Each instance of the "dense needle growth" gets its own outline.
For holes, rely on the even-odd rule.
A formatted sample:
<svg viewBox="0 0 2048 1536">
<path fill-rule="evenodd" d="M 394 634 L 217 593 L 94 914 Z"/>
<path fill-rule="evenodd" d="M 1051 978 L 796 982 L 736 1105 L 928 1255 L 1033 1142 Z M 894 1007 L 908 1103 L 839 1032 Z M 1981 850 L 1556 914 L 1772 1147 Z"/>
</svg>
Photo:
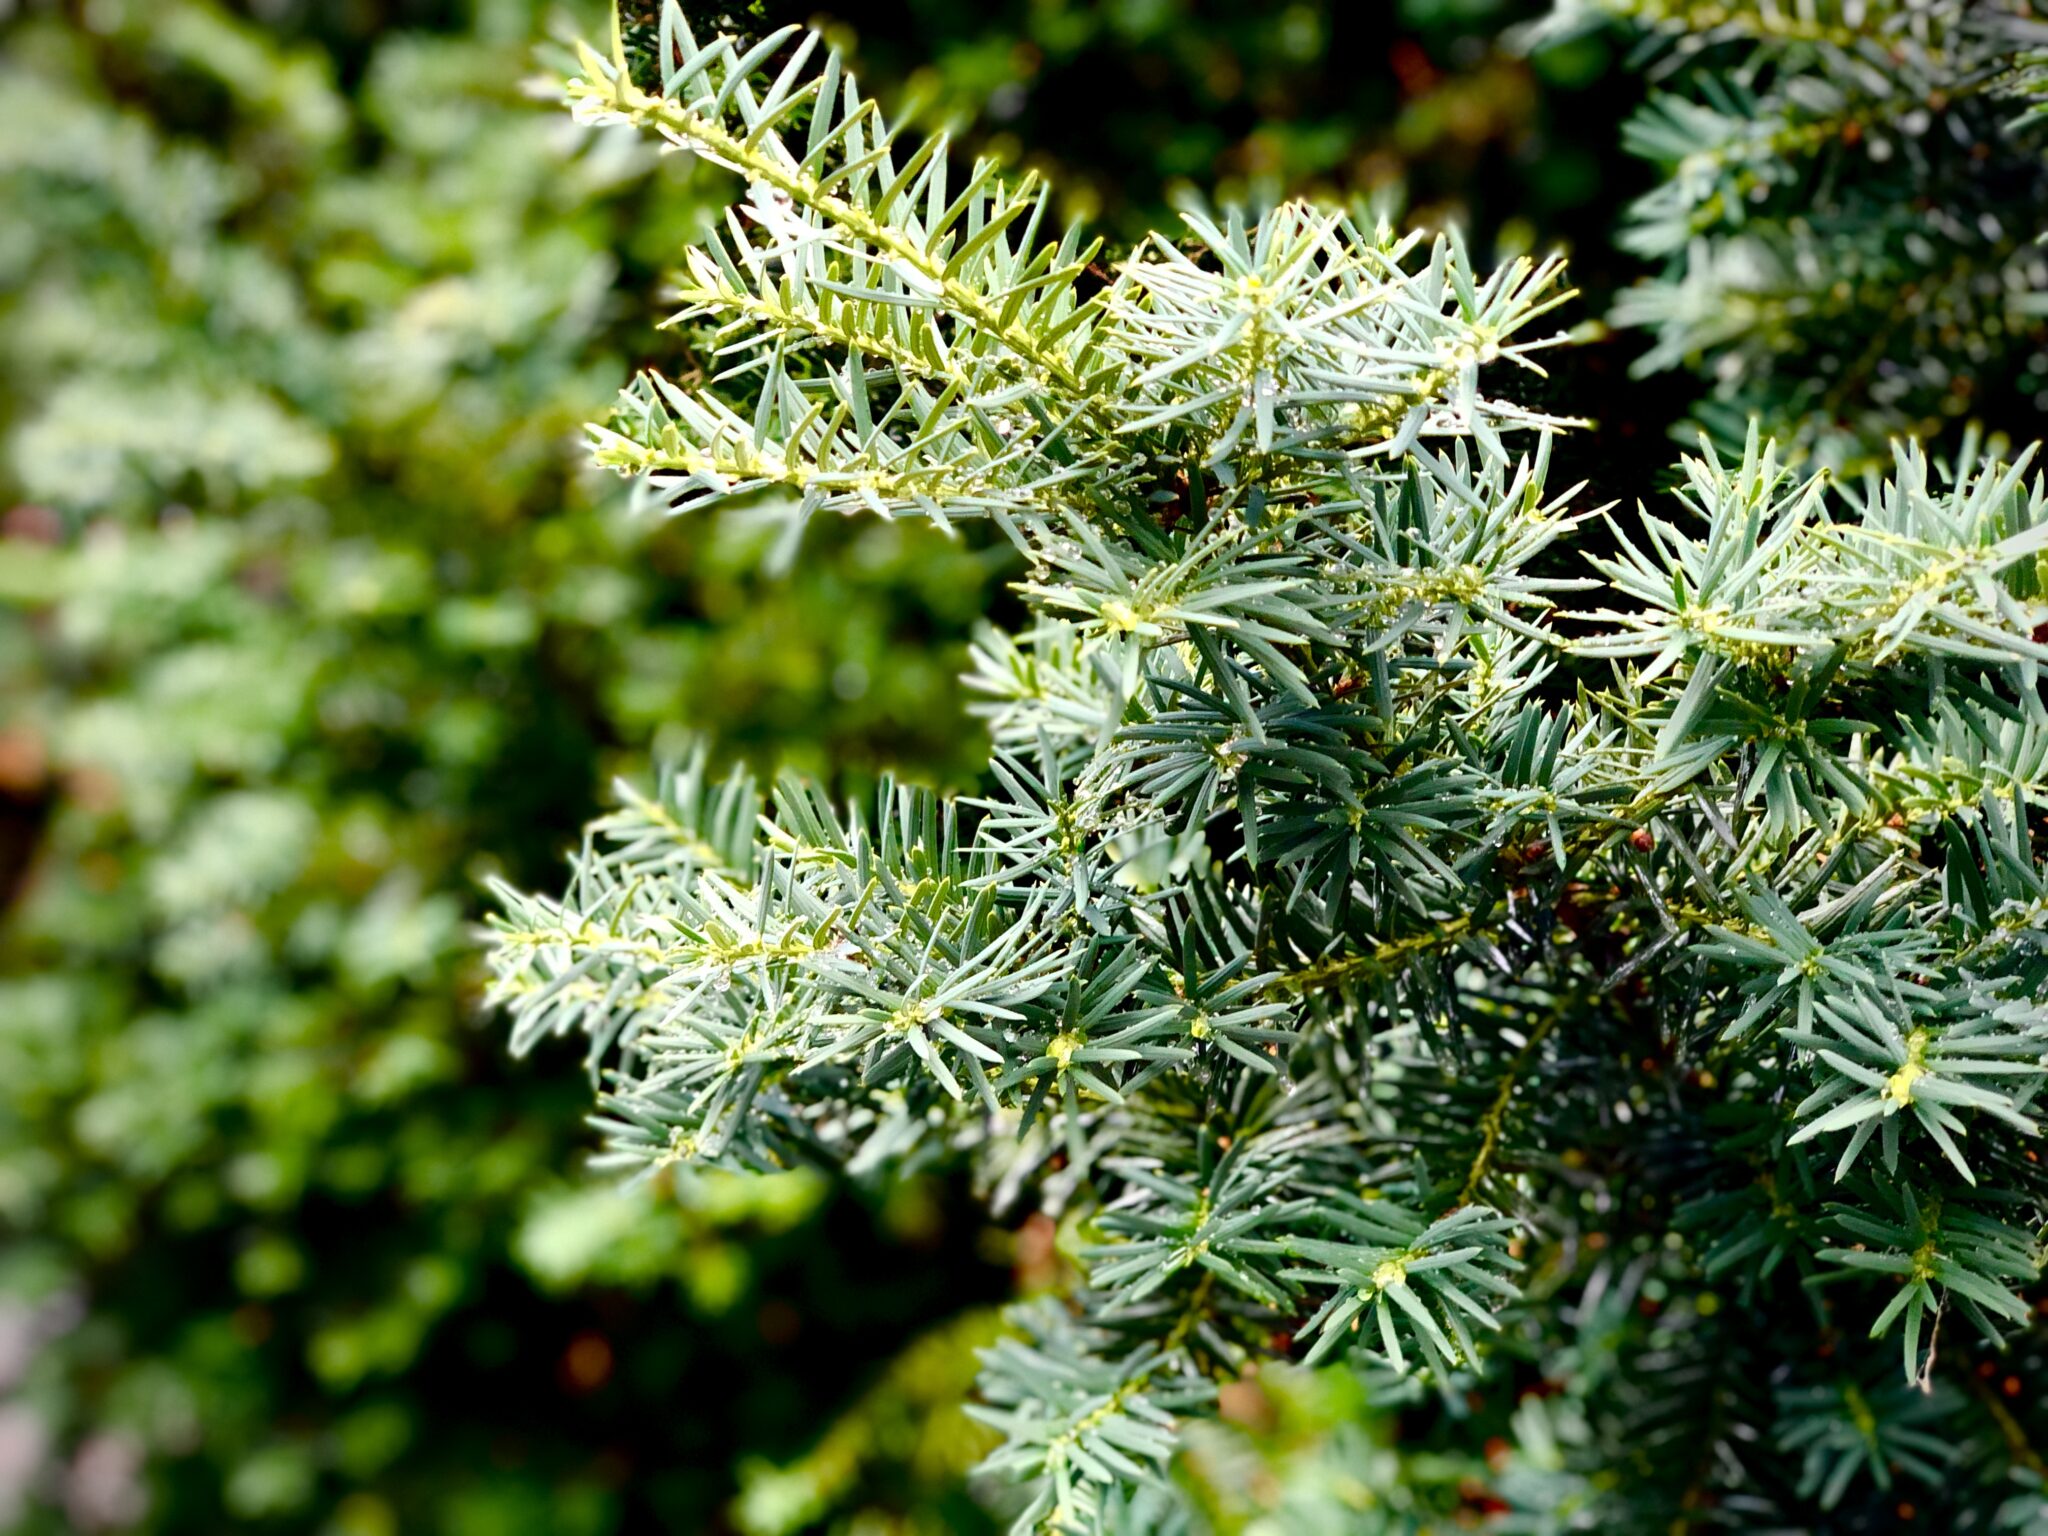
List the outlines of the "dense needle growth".
<svg viewBox="0 0 2048 1536">
<path fill-rule="evenodd" d="M 714 383 L 642 377 L 595 439 L 599 456 L 672 511 L 753 495 L 786 504 L 792 538 L 820 512 L 995 521 L 1027 561 L 1028 630 L 985 635 L 972 676 L 996 745 L 982 794 L 955 800 L 895 784 L 848 808 L 792 777 L 769 794 L 691 760 L 595 827 L 562 900 L 506 891 L 494 959 L 517 1050 L 570 1031 L 586 1037 L 615 1166 L 828 1164 L 871 1178 L 966 1156 L 998 1210 L 1060 1215 L 1076 1270 L 1070 1294 L 1026 1303 L 984 1363 L 981 1412 L 1005 1437 L 991 1464 L 1022 1486 L 1019 1528 L 1161 1530 L 1177 1517 L 1168 1469 L 1182 1425 L 1263 1360 L 1341 1363 L 1437 1432 L 1485 1437 L 1491 1384 L 1537 1389 L 1514 1414 L 1516 1469 L 1484 1503 L 1505 1529 L 1876 1528 L 1908 1500 L 1970 1530 L 2048 1518 L 2027 1395 L 2007 1397 L 1979 1366 L 2034 1383 L 2044 1201 L 2035 1112 L 2048 1048 L 2048 708 L 2048 491 L 2026 465 L 1898 448 L 1883 474 L 1839 484 L 1793 472 L 1768 437 L 1685 460 L 1679 490 L 1639 509 L 1595 509 L 1548 475 L 1557 420 L 1515 404 L 1571 296 L 1555 261 L 1477 272 L 1464 249 L 1299 204 L 1159 234 L 1121 258 L 1051 221 L 1045 188 L 893 129 L 813 35 L 697 39 L 670 4 L 647 59 L 587 52 L 569 96 L 584 119 L 631 122 L 739 174 L 728 219 L 686 258 L 677 323 L 704 328 L 724 370 Z"/>
<path fill-rule="evenodd" d="M 1650 79 L 1649 98 L 1623 129 L 1624 147 L 1656 165 L 1659 183 L 1629 208 L 1618 243 L 1655 267 L 1617 300 L 1612 319 L 1654 337 L 1637 371 L 1692 367 L 1713 385 L 1699 421 L 1738 443 L 1747 420 L 1760 416 L 1793 446 L 1836 468 L 1883 470 L 1894 435 L 1955 442 L 1972 419 L 2030 439 L 2048 388 L 2048 116 L 2041 111 L 2048 26 L 2025 0 L 1803 0 L 1791 5 L 1650 0 L 1562 0 L 1534 36 L 1550 41 L 1606 21 L 1634 36 L 1633 60 Z"/>
</svg>

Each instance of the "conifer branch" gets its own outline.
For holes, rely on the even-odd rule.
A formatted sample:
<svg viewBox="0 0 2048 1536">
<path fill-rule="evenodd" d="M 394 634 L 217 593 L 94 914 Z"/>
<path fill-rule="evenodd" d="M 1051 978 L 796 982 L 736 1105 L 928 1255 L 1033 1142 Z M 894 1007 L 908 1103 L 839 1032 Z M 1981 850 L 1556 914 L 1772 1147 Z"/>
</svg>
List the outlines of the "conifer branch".
<svg viewBox="0 0 2048 1536">
<path fill-rule="evenodd" d="M 1804 474 L 1763 431 L 1685 460 L 1676 497 L 1627 519 L 1547 484 L 1557 417 L 1523 408 L 1495 380 L 1534 368 L 1567 288 L 1554 261 L 1477 274 L 1464 251 L 1295 204 L 1146 241 L 1088 298 L 1073 286 L 1083 235 L 1040 241 L 1045 190 L 980 167 L 953 193 L 942 141 L 906 142 L 810 42 L 694 42 L 671 5 L 660 29 L 660 91 L 589 55 L 577 110 L 638 123 L 747 177 L 745 211 L 690 257 L 680 324 L 707 327 L 727 373 L 692 390 L 643 380 L 598 449 L 678 511 L 750 495 L 842 510 L 989 517 L 1027 561 L 1028 633 L 985 637 L 974 663 L 996 747 L 980 793 L 956 800 L 889 783 L 850 807 L 789 776 L 769 796 L 694 759 L 596 829 L 560 902 L 506 891 L 494 987 L 521 1050 L 555 1033 L 584 1037 L 613 1164 L 837 1165 L 860 1177 L 961 1157 L 1006 1201 L 1074 1209 L 1086 1237 L 1071 1295 L 1014 1311 L 1015 1333 L 985 1353 L 980 1416 L 1005 1436 L 989 1464 L 1026 1488 L 1019 1529 L 1111 1530 L 1140 1497 L 1164 1500 L 1181 1420 L 1212 1406 L 1218 1381 L 1275 1354 L 1405 1374 L 1463 1392 L 1510 1313 L 1519 1345 L 1559 1356 L 1618 1281 L 1607 1244 L 1635 1245 L 1668 1295 L 1830 1284 L 1882 1344 L 1844 1350 L 1843 1370 L 1701 1408 L 1721 1438 L 1644 1496 L 1670 1525 L 1685 1489 L 1778 1455 L 1778 1480 L 1821 1507 L 1931 1455 L 1915 1393 L 1950 1370 L 1935 1325 L 2006 1339 L 2030 1330 L 2048 1185 L 2032 1156 L 2048 1051 L 2048 873 L 2037 845 L 2048 778 L 2048 493 L 2028 457 L 1934 459 L 1908 444 L 1858 486 Z M 1685 1351 L 1637 1320 L 1644 1414 L 1691 1391 Z M 1849 21 L 1806 8 L 1819 43 Z"/>
</svg>

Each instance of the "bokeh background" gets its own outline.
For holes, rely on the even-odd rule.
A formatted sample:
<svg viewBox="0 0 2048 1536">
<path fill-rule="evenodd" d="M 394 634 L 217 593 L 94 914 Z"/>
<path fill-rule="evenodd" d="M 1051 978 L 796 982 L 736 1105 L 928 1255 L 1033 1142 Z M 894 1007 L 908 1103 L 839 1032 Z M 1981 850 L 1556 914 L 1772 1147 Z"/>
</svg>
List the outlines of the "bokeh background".
<svg viewBox="0 0 2048 1536">
<path fill-rule="evenodd" d="M 867 521 L 818 529 L 787 571 L 764 568 L 772 530 L 742 513 L 660 525 L 630 520 L 620 488 L 585 471 L 577 434 L 637 364 L 694 368 L 687 337 L 652 330 L 663 268 L 723 194 L 712 171 L 574 127 L 535 89 L 562 37 L 605 27 L 601 6 L 513 0 L 13 0 L 0 25 L 0 1531 L 608 1536 L 626 1532 L 969 1531 L 993 1527 L 966 1471 L 985 1445 L 960 1408 L 997 1299 L 1058 1263 L 1046 1229 L 992 1229 L 943 1175 L 882 1194 L 806 1178 L 690 1177 L 623 1192 L 584 1170 L 586 1088 L 563 1053 L 515 1065 L 477 1003 L 483 877 L 545 887 L 610 781 L 697 736 L 723 756 L 808 768 L 851 790 L 887 766 L 943 785 L 970 783 L 984 752 L 954 684 L 971 622 L 1004 602 L 1005 562 L 991 544 Z M 1241 203 L 1308 191 L 1460 224 L 1483 250 L 1570 249 L 1591 320 L 1638 270 L 1611 242 L 1618 210 L 1650 175 L 1620 154 L 1618 125 L 1641 93 L 1598 35 L 1524 58 L 1502 43 L 1526 1 L 930 0 L 812 9 L 765 0 L 741 25 L 822 19 L 886 98 L 962 127 L 966 143 L 1052 172 L 1071 212 L 1129 239 L 1188 196 Z M 1301 1506 L 1388 1453 L 1342 1384 L 1305 1382 L 1203 1442 L 1186 1473 L 1218 1531 Z M 1608 427 L 1578 473 L 1640 488 L 1686 399 L 1624 379 L 1637 342 L 1590 329 L 1552 389 Z M 1405 1469 L 1416 1498 L 1456 1511 L 1462 1471 L 1451 1463 Z"/>
</svg>

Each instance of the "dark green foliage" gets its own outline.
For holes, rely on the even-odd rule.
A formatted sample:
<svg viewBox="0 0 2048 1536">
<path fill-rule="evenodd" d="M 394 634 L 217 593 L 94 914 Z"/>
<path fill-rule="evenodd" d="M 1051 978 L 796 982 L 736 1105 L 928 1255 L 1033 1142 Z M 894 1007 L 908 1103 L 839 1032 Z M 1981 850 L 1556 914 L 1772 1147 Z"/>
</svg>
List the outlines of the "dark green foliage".
<svg viewBox="0 0 2048 1536">
<path fill-rule="evenodd" d="M 1501 228 L 1604 245 L 1609 180 L 1626 165 L 1611 127 L 1615 111 L 1594 89 L 1611 90 L 1609 42 L 1595 36 L 1526 59 L 1502 41 L 1509 28 L 1542 12 L 1531 0 L 1412 0 L 1390 7 L 1354 7 L 1323 0 L 1195 5 L 1186 0 L 1120 5 L 1007 1 L 971 8 L 930 0 L 892 7 L 845 0 L 826 8 L 836 41 L 852 44 L 866 77 L 900 83 L 924 114 L 962 130 L 975 152 L 996 152 L 1046 171 L 1067 207 L 1131 241 L 1172 221 L 1171 201 L 1191 197 L 1222 204 L 1308 194 L 1404 201 L 1434 218 L 1458 218 L 1487 240 Z M 773 23 L 811 21 L 814 8 L 766 2 L 762 15 Z"/>
<path fill-rule="evenodd" d="M 981 1414 L 1005 1436 L 987 1465 L 1017 1486 L 1017 1529 L 1159 1531 L 1201 1518 L 1171 1472 L 1195 1420 L 1300 1367 L 1339 1361 L 1402 1426 L 1402 1493 L 1302 1515 L 1337 1528 L 1415 1529 L 1433 1513 L 1505 1530 L 1873 1529 L 1922 1510 L 1947 1530 L 2029 1523 L 2037 1408 L 1985 1392 L 1979 1361 L 2030 1345 L 2048 1209 L 2034 1110 L 2048 1067 L 2048 874 L 2039 847 L 2048 762 L 2048 488 L 2027 463 L 1897 447 L 1886 470 L 1844 487 L 1788 469 L 1765 433 L 1682 461 L 1675 495 L 1624 516 L 1549 482 L 1560 417 L 1519 403 L 1569 295 L 1556 262 L 1480 270 L 1463 250 L 1297 203 L 1148 237 L 1119 259 L 1052 216 L 1044 187 L 892 126 L 814 34 L 698 35 L 670 3 L 637 56 L 584 49 L 567 95 L 583 120 L 640 127 L 740 174 L 734 214 L 691 263 L 691 313 L 733 346 L 723 388 L 646 373 L 591 435 L 599 458 L 676 512 L 756 498 L 798 526 L 828 510 L 996 523 L 1024 559 L 1028 628 L 981 641 L 973 673 L 995 746 L 981 794 L 957 799 L 887 783 L 844 807 L 801 777 L 717 779 L 696 759 L 593 831 L 561 901 L 502 886 L 493 984 L 522 1050 L 558 1033 L 585 1037 L 612 1161 L 625 1169 L 822 1167 L 883 1180 L 965 1160 L 994 1205 L 1060 1222 L 1070 1269 L 985 1355 Z M 1436 1446 L 1479 1483 L 1447 1502 L 1419 1461 Z"/>
<path fill-rule="evenodd" d="M 1616 301 L 1614 320 L 1653 334 L 1638 372 L 1690 367 L 1712 387 L 1699 419 L 1733 442 L 1753 415 L 1825 464 L 1857 470 L 1884 464 L 1887 439 L 1904 434 L 1954 447 L 1970 420 L 2024 442 L 2048 396 L 2048 256 L 2040 247 L 2048 198 L 2048 143 L 2038 111 L 2040 25 L 2026 5 L 1998 0 L 1887 0 L 1850 5 L 1818 0 L 1791 5 L 1564 0 L 1544 31 L 1555 38 L 1610 20 L 1639 39 L 1634 57 L 1654 89 L 1625 132 L 1629 149 L 1656 165 L 1663 182 L 1632 206 L 1619 242 L 1660 269 Z"/>
</svg>

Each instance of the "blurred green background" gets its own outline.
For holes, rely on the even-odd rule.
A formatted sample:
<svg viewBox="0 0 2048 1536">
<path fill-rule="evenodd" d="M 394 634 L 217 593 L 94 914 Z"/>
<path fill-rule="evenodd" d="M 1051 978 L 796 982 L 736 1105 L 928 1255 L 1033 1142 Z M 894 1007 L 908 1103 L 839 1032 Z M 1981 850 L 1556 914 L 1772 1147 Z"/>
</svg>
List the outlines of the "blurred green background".
<svg viewBox="0 0 2048 1536">
<path fill-rule="evenodd" d="M 984 1442 L 958 1409 L 995 1299 L 1056 1263 L 1046 1230 L 992 1228 L 943 1177 L 880 1196 L 815 1180 L 693 1177 L 625 1193 L 583 1171 L 585 1090 L 564 1054 L 513 1065 L 477 1005 L 482 876 L 546 887 L 609 780 L 698 735 L 722 755 L 820 770 L 848 789 L 889 765 L 942 784 L 970 782 L 984 753 L 954 685 L 971 622 L 1003 601 L 1004 561 L 989 543 L 867 521 L 818 529 L 789 573 L 763 571 L 772 529 L 743 515 L 652 525 L 583 467 L 577 432 L 637 364 L 695 368 L 687 337 L 653 331 L 662 271 L 723 192 L 702 167 L 574 128 L 532 88 L 555 38 L 604 27 L 601 8 L 457 0 L 86 0 L 0 7 L 0 1072 L 0 1531 L 417 1533 L 975 1530 L 990 1523 L 965 1475 Z M 1499 45 L 1523 0 L 1403 0 L 1400 5 L 925 0 L 814 11 L 765 0 L 743 24 L 823 19 L 882 92 L 1059 181 L 1070 211 L 1128 238 L 1190 193 L 1223 202 L 1311 190 L 1462 223 L 1485 248 L 1570 247 L 1592 316 L 1635 270 L 1612 251 L 1611 221 L 1648 173 L 1620 158 L 1617 124 L 1637 95 L 1597 37 L 1525 61 Z M 1304 1384 L 1189 1460 L 1215 1529 L 1299 1504 L 1389 1452 L 1332 1386 Z M 1605 340 L 1575 351 L 1555 390 L 1614 424 L 1590 473 L 1623 482 L 1664 458 L 1668 400 L 1622 381 L 1629 348 Z M 1457 1467 L 1408 1469 L 1417 1497 L 1456 1512 Z"/>
</svg>

